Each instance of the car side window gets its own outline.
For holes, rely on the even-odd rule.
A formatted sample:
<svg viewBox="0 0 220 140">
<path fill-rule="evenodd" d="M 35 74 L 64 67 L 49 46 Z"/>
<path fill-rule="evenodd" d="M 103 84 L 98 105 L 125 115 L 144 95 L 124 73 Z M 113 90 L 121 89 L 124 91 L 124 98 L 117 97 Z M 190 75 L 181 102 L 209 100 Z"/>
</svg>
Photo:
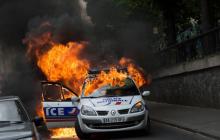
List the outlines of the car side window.
<svg viewBox="0 0 220 140">
<path fill-rule="evenodd" d="M 63 100 L 62 91 L 62 87 L 59 85 L 45 85 L 44 88 L 44 92 L 43 90 L 44 94 L 44 100 L 47 101 L 61 101 Z"/>
</svg>

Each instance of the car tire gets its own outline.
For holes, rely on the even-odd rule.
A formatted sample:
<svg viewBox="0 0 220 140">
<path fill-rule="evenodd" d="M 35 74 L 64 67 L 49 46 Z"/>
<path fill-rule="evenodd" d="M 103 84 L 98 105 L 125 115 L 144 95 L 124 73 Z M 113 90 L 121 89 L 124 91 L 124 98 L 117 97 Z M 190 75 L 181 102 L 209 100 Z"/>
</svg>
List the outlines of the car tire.
<svg viewBox="0 0 220 140">
<path fill-rule="evenodd" d="M 143 129 L 144 133 L 144 134 L 149 135 L 151 131 L 151 124 L 150 117 L 148 117 L 147 122 L 147 124 L 145 128 Z"/>
<path fill-rule="evenodd" d="M 80 139 L 81 140 L 89 139 L 90 138 L 90 134 L 89 134 L 82 132 L 81 128 L 80 127 L 78 119 L 77 120 L 75 124 L 75 131 L 77 135 Z"/>
</svg>

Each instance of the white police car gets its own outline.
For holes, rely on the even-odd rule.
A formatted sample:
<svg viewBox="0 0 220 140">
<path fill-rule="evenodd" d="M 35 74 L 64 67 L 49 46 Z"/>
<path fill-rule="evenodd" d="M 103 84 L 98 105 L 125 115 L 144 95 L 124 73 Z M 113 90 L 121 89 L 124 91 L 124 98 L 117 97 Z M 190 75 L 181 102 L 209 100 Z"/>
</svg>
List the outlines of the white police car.
<svg viewBox="0 0 220 140">
<path fill-rule="evenodd" d="M 126 130 L 144 130 L 147 134 L 150 129 L 150 123 L 149 112 L 146 104 L 143 98 L 151 93 L 149 91 L 145 91 L 141 94 L 134 81 L 129 77 L 125 78 L 122 82 L 124 82 L 123 86 L 119 86 L 113 87 L 108 84 L 101 87 L 93 88 L 92 90 L 88 90 L 88 86 L 92 86 L 95 76 L 86 78 L 84 83 L 81 96 L 77 98 L 77 94 L 73 93 L 72 101 L 67 98 L 65 100 L 63 89 L 68 89 L 57 83 L 44 83 L 47 85 L 55 85 L 60 89 L 55 89 L 63 93 L 58 97 L 54 97 L 51 101 L 47 99 L 47 95 L 44 89 L 44 99 L 46 99 L 43 104 L 44 106 L 45 117 L 49 128 L 53 127 L 62 127 L 73 126 L 75 121 L 75 129 L 78 137 L 82 139 L 89 138 L 92 133 L 103 132 L 128 131 Z M 54 101 L 55 98 L 58 101 Z M 61 100 L 57 98 L 61 98 Z"/>
</svg>

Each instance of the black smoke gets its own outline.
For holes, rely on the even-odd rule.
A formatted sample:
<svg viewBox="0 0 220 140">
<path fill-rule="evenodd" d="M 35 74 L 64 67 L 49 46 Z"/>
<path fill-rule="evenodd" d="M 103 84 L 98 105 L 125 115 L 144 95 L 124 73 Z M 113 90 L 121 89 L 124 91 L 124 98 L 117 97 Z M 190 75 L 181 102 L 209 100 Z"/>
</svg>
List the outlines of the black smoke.
<svg viewBox="0 0 220 140">
<path fill-rule="evenodd" d="M 43 16 L 52 17 L 59 17 L 59 16 L 67 14 L 72 17 L 76 18 L 80 18 L 80 9 L 79 5 L 78 0 L 1 0 L 0 5 L 0 32 L 0 39 L 10 45 L 7 47 L 14 47 L 10 44 L 17 45 L 21 45 L 22 43 L 22 38 L 24 38 L 30 20 L 37 17 L 45 17 Z"/>
<path fill-rule="evenodd" d="M 46 31 L 52 32 L 52 40 L 56 42 L 63 43 L 70 41 L 85 41 L 89 42 L 88 46 L 81 56 L 91 61 L 94 67 L 103 66 L 116 63 L 121 57 L 128 57 L 133 59 L 142 67 L 147 71 L 150 71 L 152 67 L 152 46 L 153 42 L 152 33 L 152 23 L 146 20 L 141 13 L 139 17 L 128 18 L 125 11 L 124 7 L 121 7 L 114 3 L 114 0 L 85 0 L 87 3 L 87 13 L 92 20 L 89 22 L 82 18 L 82 8 L 79 0 L 1 0 L 0 3 L 0 52 L 0 71 L 0 95 L 17 95 L 22 98 L 26 105 L 33 109 L 40 97 L 41 92 L 39 81 L 43 79 L 43 75 L 37 68 L 35 63 L 27 59 L 26 52 L 26 44 L 23 44 L 24 38 L 28 40 L 29 36 L 37 36 Z M 45 28 L 40 28 L 38 27 L 47 21 L 51 24 Z"/>
<path fill-rule="evenodd" d="M 33 61 L 29 61 L 26 55 L 26 46 L 22 42 L 25 37 L 27 33 L 33 30 L 37 27 L 39 23 L 47 19 L 53 23 L 55 28 L 53 38 L 61 42 L 65 42 L 76 39 L 79 40 L 84 39 L 83 32 L 88 29 L 83 27 L 84 25 L 82 19 L 80 15 L 81 11 L 78 0 L 0 0 L 0 60 L 0 91 L 1 89 L 0 96 L 5 95 L 14 95 L 19 96 L 28 107 L 30 112 L 34 112 L 36 103 L 40 101 L 41 90 L 39 82 L 42 77 L 42 75 L 37 68 Z"/>
<path fill-rule="evenodd" d="M 153 53 L 154 49 L 153 47 L 155 40 L 153 33 L 153 26 L 154 24 L 152 18 L 145 12 L 141 12 L 133 16 L 129 16 L 127 8 L 119 5 L 116 1 L 112 0 L 84 0 L 87 1 L 87 12 L 91 19 L 94 25 L 93 30 L 93 34 L 95 36 L 91 39 L 93 46 L 89 48 L 89 52 L 96 53 L 98 49 L 100 51 L 96 54 L 97 58 L 92 58 L 89 60 L 94 59 L 94 63 L 97 61 L 103 61 L 103 64 L 113 63 L 122 57 L 127 57 L 132 59 L 136 61 L 138 65 L 144 68 L 148 72 L 153 70 L 156 62 Z"/>
</svg>

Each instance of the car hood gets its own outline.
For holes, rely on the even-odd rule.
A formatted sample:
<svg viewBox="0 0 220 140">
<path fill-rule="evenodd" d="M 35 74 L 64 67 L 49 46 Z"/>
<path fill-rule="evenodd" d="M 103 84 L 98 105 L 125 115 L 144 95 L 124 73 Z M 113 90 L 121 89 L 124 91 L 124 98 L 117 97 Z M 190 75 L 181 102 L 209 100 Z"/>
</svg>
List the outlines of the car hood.
<svg viewBox="0 0 220 140">
<path fill-rule="evenodd" d="M 124 96 L 122 97 L 109 97 L 93 98 L 89 99 L 89 100 L 95 107 L 106 106 L 121 105 L 127 105 L 131 104 L 132 100 L 133 100 L 134 96 Z"/>
<path fill-rule="evenodd" d="M 15 124 L 0 124 L 0 140 L 4 140 L 8 139 L 9 140 L 14 139 L 18 139 L 26 137 L 31 137 L 33 135 L 32 130 L 32 123 L 30 122 L 23 122 L 25 123 Z"/>
</svg>

